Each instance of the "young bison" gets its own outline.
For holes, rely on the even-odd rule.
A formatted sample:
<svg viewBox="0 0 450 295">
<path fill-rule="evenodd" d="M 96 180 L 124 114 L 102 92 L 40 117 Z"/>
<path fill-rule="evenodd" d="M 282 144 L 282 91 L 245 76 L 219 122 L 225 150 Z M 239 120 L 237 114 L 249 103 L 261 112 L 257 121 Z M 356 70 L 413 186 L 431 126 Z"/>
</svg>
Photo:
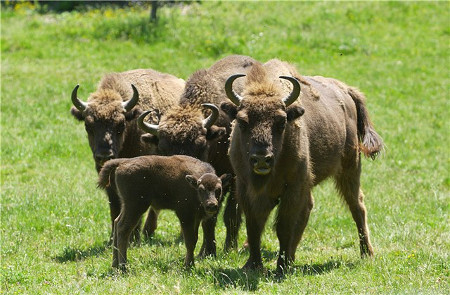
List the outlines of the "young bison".
<svg viewBox="0 0 450 295">
<path fill-rule="evenodd" d="M 188 267 L 194 265 L 194 251 L 198 237 L 198 229 L 201 221 L 209 218 L 218 212 L 222 194 L 222 189 L 226 187 L 231 179 L 231 174 L 227 174 L 217 177 L 212 166 L 195 158 L 179 155 L 170 157 L 158 156 L 144 156 L 128 159 L 116 159 L 108 161 L 101 170 L 99 176 L 99 187 L 104 189 L 111 187 L 117 192 L 121 200 L 121 208 L 120 215 L 114 220 L 113 254 L 113 261 L 112 266 L 124 269 L 127 261 L 127 248 L 130 235 L 144 212 L 151 206 L 157 210 L 166 209 L 174 210 L 180 221 L 187 251 L 184 265 Z"/>
</svg>

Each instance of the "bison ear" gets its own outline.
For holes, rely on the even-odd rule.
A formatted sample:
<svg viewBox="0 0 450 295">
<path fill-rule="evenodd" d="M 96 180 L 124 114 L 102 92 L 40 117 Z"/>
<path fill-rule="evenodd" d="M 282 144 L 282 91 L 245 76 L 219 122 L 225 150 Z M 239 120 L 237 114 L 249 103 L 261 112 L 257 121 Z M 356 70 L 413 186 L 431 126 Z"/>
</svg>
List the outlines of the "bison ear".
<svg viewBox="0 0 450 295">
<path fill-rule="evenodd" d="M 214 125 L 209 128 L 208 128 L 206 136 L 207 141 L 208 140 L 212 140 L 217 138 L 221 136 L 226 134 L 226 128 L 224 127 L 219 127 L 215 125 Z"/>
<path fill-rule="evenodd" d="M 128 112 L 125 113 L 125 117 L 127 121 L 130 121 L 134 119 L 137 119 L 143 112 L 140 108 L 136 107 L 134 108 Z"/>
<path fill-rule="evenodd" d="M 140 137 L 141 142 L 148 144 L 153 144 L 158 145 L 159 139 L 158 141 L 158 137 L 152 134 L 148 133 L 141 135 L 141 139 Z"/>
<path fill-rule="evenodd" d="M 231 185 L 231 180 L 232 182 L 233 175 L 228 173 L 229 174 L 224 174 L 220 176 L 220 178 L 222 182 L 222 189 L 224 189 Z"/>
<path fill-rule="evenodd" d="M 194 177 L 196 176 L 190 175 L 186 175 L 185 177 L 187 181 L 193 188 L 197 189 L 198 185 L 197 182 L 197 178 Z"/>
<path fill-rule="evenodd" d="M 70 111 L 71 113 L 77 120 L 82 121 L 84 120 L 84 117 L 81 111 L 76 108 L 77 107 L 72 106 Z"/>
<path fill-rule="evenodd" d="M 304 114 L 305 111 L 303 107 L 296 105 L 292 105 L 287 108 L 287 119 L 288 121 L 292 121 L 300 117 Z"/>
<path fill-rule="evenodd" d="M 234 120 L 236 118 L 237 112 L 237 107 L 234 103 L 226 101 L 223 101 L 220 106 L 221 110 L 227 114 L 230 119 L 230 120 Z"/>
</svg>

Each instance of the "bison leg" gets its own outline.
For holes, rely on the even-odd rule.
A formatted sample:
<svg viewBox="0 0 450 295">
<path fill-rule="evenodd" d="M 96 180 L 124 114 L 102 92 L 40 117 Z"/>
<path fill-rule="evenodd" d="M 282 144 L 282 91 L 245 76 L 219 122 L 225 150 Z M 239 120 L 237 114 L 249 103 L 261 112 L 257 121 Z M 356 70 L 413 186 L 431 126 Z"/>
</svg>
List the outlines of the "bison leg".
<svg viewBox="0 0 450 295">
<path fill-rule="evenodd" d="M 106 190 L 108 196 L 110 209 L 111 225 L 112 230 L 111 231 L 110 240 L 110 244 L 113 240 L 114 230 L 114 224 L 115 220 L 118 216 L 120 214 L 121 206 L 120 199 L 114 188 L 110 187 L 109 186 Z M 139 219 L 139 225 L 138 223 L 134 230 L 132 241 L 136 241 L 139 245 L 140 239 L 140 227 L 141 223 Z"/>
<path fill-rule="evenodd" d="M 194 251 L 198 238 L 198 234 L 199 222 L 193 217 L 185 219 L 180 219 L 180 221 L 182 228 L 186 249 L 186 254 L 184 263 L 185 267 L 189 268 L 194 266 Z"/>
<path fill-rule="evenodd" d="M 370 241 L 369 230 L 367 224 L 367 215 L 364 203 L 364 195 L 360 187 L 360 178 L 361 164 L 359 160 L 358 167 L 355 169 L 350 169 L 344 170 L 342 174 L 336 177 L 336 184 L 337 188 L 343 196 L 352 214 L 352 216 L 357 226 L 360 243 L 360 252 L 362 257 L 367 256 L 373 256 L 373 249 Z"/>
<path fill-rule="evenodd" d="M 284 273 L 289 265 L 295 260 L 295 251 L 305 229 L 312 209 L 313 203 L 310 191 L 304 192 L 287 192 L 282 199 L 279 206 L 276 221 L 276 230 L 280 245 L 280 249 L 277 264 L 277 273 Z"/>
<path fill-rule="evenodd" d="M 140 212 L 136 210 L 131 210 L 124 207 L 124 209 L 121 213 L 119 217 L 115 220 L 114 231 L 114 239 L 113 262 L 113 267 L 118 267 L 125 270 L 127 261 L 127 250 L 130 236 L 133 230 L 139 222 L 141 216 L 143 212 Z"/>
<path fill-rule="evenodd" d="M 224 248 L 226 252 L 233 248 L 236 249 L 237 245 L 238 235 L 241 222 L 241 211 L 236 201 L 234 190 L 234 185 L 232 185 L 232 189 L 230 191 L 227 201 L 226 207 L 224 211 L 224 222 L 227 230 L 226 234 L 226 238 Z"/>
<path fill-rule="evenodd" d="M 216 256 L 216 245 L 215 232 L 215 228 L 217 221 L 217 215 L 216 215 L 202 221 L 203 237 L 203 242 L 199 255 L 201 257 L 212 256 Z"/>
<path fill-rule="evenodd" d="M 157 221 L 159 213 L 159 211 L 152 208 L 150 208 L 148 214 L 145 224 L 144 223 L 143 233 L 146 239 L 150 238 L 153 234 L 155 231 L 157 227 Z"/>
</svg>

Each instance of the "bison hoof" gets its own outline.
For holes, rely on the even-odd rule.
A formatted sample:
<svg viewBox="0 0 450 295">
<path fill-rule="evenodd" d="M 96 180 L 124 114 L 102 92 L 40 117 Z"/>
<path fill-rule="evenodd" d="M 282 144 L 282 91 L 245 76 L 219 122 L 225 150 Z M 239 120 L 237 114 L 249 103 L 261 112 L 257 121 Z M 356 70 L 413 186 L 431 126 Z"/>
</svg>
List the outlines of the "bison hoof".
<svg viewBox="0 0 450 295">
<path fill-rule="evenodd" d="M 260 271 L 264 270 L 262 262 L 260 260 L 259 262 L 255 261 L 248 260 L 244 266 L 242 268 L 243 271 L 251 270 L 254 271 Z"/>
</svg>

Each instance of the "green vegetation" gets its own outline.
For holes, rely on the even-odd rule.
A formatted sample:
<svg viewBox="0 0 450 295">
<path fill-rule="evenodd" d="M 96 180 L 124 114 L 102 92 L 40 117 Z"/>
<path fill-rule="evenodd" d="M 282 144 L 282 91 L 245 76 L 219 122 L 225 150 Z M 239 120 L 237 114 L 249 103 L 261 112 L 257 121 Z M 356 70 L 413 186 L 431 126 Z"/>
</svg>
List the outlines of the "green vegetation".
<svg viewBox="0 0 450 295">
<path fill-rule="evenodd" d="M 148 23 L 149 9 L 140 7 L 107 8 L 73 12 L 40 14 L 29 5 L 19 5 L 14 9 L 2 7 L 1 18 L 1 289 L 4 294 L 65 294 L 96 293 L 125 294 L 190 293 L 199 294 L 252 292 L 262 294 L 395 293 L 448 294 L 449 290 L 449 139 L 449 3 L 361 2 L 305 2 L 203 2 L 183 6 L 161 7 L 158 24 Z M 83 126 L 70 115 L 70 94 L 75 84 L 80 83 L 79 97 L 86 99 L 104 73 L 139 68 L 151 68 L 186 78 L 197 69 L 210 66 L 214 61 L 229 54 L 246 54 L 263 61 L 276 57 L 294 63 L 302 74 L 334 77 L 361 89 L 368 97 L 368 106 L 377 130 L 387 143 L 386 154 L 374 162 L 364 159 L 362 182 L 369 214 L 369 225 L 376 254 L 373 259 L 360 260 L 356 228 L 347 209 L 336 193 L 330 181 L 314 189 L 315 205 L 292 271 L 280 280 L 273 275 L 278 247 L 276 236 L 268 225 L 263 238 L 263 254 L 268 273 L 244 273 L 240 269 L 249 255 L 244 249 L 227 254 L 221 251 L 226 231 L 221 220 L 218 225 L 218 257 L 197 260 L 194 270 L 186 271 L 181 267 L 186 247 L 179 242 L 177 218 L 170 212 L 163 212 L 157 233 L 151 241 L 129 250 L 130 272 L 124 276 L 111 269 L 112 251 L 106 244 L 109 234 L 109 210 L 105 194 L 96 188 L 96 173 Z M 245 227 L 241 227 L 240 244 L 245 240 Z"/>
</svg>

